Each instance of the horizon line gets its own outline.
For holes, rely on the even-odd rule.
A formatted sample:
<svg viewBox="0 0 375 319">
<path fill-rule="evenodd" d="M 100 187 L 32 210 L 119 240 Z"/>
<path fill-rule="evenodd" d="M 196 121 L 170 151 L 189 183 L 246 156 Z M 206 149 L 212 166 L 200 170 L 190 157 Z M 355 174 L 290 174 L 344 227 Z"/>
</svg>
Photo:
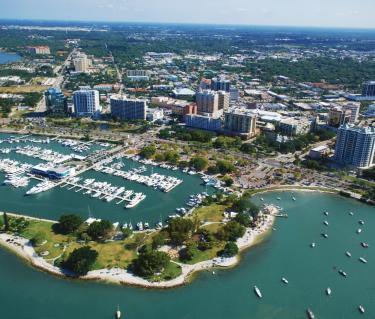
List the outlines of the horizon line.
<svg viewBox="0 0 375 319">
<path fill-rule="evenodd" d="M 107 20 L 84 20 L 71 19 L 73 20 L 65 19 L 50 19 L 40 18 L 42 19 L 34 18 L 0 18 L 0 22 L 4 21 L 5 22 L 17 21 L 28 22 L 53 22 L 78 23 L 89 23 L 112 24 L 135 24 L 154 25 L 152 24 L 161 25 L 182 25 L 199 26 L 232 27 L 253 27 L 276 28 L 312 29 L 335 30 L 358 31 L 375 31 L 375 27 L 358 27 L 332 26 L 290 25 L 256 24 L 246 24 L 224 23 L 215 23 L 193 22 L 171 22 L 149 21 L 129 21 Z"/>
</svg>

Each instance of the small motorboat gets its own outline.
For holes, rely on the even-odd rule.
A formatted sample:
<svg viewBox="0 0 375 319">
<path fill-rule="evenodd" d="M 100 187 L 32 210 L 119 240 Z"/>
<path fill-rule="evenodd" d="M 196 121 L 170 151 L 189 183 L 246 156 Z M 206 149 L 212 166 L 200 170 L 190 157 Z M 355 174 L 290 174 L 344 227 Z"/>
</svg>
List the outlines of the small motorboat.
<svg viewBox="0 0 375 319">
<path fill-rule="evenodd" d="M 365 310 L 363 306 L 361 304 L 360 306 L 359 304 L 358 309 L 360 312 L 360 313 L 364 314 L 362 313 L 365 313 Z"/>
<path fill-rule="evenodd" d="M 310 308 L 309 307 L 306 311 L 307 317 L 310 319 L 315 319 L 315 315 L 314 314 Z"/>
<path fill-rule="evenodd" d="M 330 287 L 329 286 L 326 290 L 326 293 L 329 297 L 331 295 L 332 291 Z"/>
<path fill-rule="evenodd" d="M 359 220 L 359 222 L 357 222 L 361 225 L 364 225 L 364 221 L 363 220 Z"/>
<path fill-rule="evenodd" d="M 119 308 L 119 307 L 118 305 L 117 310 L 115 313 L 115 318 L 119 319 L 120 317 L 121 319 L 121 312 Z"/>
<path fill-rule="evenodd" d="M 291 198 L 293 199 L 291 200 L 296 201 L 296 198 L 294 197 Z"/>
<path fill-rule="evenodd" d="M 257 286 L 252 287 L 254 288 L 254 291 L 256 295 L 258 298 L 262 298 L 262 294 L 260 290 Z"/>
<path fill-rule="evenodd" d="M 351 257 L 352 256 L 350 252 L 348 251 L 345 253 L 347 257 Z"/>
<path fill-rule="evenodd" d="M 361 245 L 363 248 L 368 248 L 369 246 L 369 244 L 364 242 L 362 242 Z"/>
<path fill-rule="evenodd" d="M 324 233 L 320 234 L 325 238 L 328 238 L 328 234 Z"/>
<path fill-rule="evenodd" d="M 349 215 L 352 216 L 355 214 L 353 212 L 349 212 Z"/>
<path fill-rule="evenodd" d="M 326 216 L 330 215 L 329 214 L 328 211 L 325 211 L 324 214 Z"/>
<path fill-rule="evenodd" d="M 325 226 L 329 226 L 329 225 L 328 221 L 324 221 L 323 223 Z"/>
<path fill-rule="evenodd" d="M 277 200 L 281 200 L 281 198 L 279 197 L 277 197 Z"/>
<path fill-rule="evenodd" d="M 284 277 L 282 277 L 281 280 L 283 283 L 288 284 L 289 283 L 287 279 Z"/>
<path fill-rule="evenodd" d="M 340 269 L 338 272 L 340 272 L 338 273 L 344 277 L 347 277 L 347 273 L 344 271 Z"/>
<path fill-rule="evenodd" d="M 360 234 L 362 231 L 362 230 L 360 227 L 359 230 L 358 228 L 356 232 L 358 233 L 356 234 Z"/>
<path fill-rule="evenodd" d="M 363 263 L 367 263 L 367 260 L 365 258 L 361 257 L 360 256 L 359 261 L 361 261 Z"/>
<path fill-rule="evenodd" d="M 313 244 L 312 242 L 310 246 L 313 248 L 317 247 L 316 246 L 315 242 L 313 242 Z"/>
</svg>

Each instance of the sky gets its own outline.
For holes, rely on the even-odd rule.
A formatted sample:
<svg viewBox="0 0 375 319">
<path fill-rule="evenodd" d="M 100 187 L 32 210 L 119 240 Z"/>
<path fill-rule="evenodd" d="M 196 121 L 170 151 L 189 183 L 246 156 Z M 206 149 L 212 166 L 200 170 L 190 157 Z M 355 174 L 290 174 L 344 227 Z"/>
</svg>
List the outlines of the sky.
<svg viewBox="0 0 375 319">
<path fill-rule="evenodd" d="M 0 0 L 0 19 L 32 19 L 55 20 L 106 21 L 129 22 L 151 22 L 184 23 L 224 24 L 259 25 L 328 27 L 363 28 L 375 28 L 375 0 L 203 0 L 70 0 Z"/>
</svg>

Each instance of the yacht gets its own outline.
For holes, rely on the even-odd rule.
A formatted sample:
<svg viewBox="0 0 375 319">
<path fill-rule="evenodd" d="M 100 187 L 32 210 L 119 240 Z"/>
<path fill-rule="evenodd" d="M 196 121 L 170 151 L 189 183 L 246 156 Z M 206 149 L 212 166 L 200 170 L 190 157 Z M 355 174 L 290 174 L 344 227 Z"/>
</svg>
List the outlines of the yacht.
<svg viewBox="0 0 375 319">
<path fill-rule="evenodd" d="M 326 290 L 326 293 L 329 297 L 331 295 L 332 291 L 330 287 L 329 286 Z"/>
<path fill-rule="evenodd" d="M 340 269 L 338 272 L 340 272 L 338 273 L 344 277 L 347 277 L 347 273 Z"/>
<path fill-rule="evenodd" d="M 310 319 L 315 319 L 315 315 L 314 314 L 310 308 L 309 307 L 306 311 L 307 317 Z"/>
<path fill-rule="evenodd" d="M 289 283 L 287 279 L 284 277 L 282 277 L 281 280 L 283 283 L 288 284 Z"/>
<path fill-rule="evenodd" d="M 351 257 L 352 256 L 350 252 L 349 251 L 345 251 L 347 252 L 345 253 L 347 257 Z"/>
<path fill-rule="evenodd" d="M 369 246 L 369 244 L 364 242 L 362 242 L 361 245 L 363 248 L 368 248 Z"/>
<path fill-rule="evenodd" d="M 45 181 L 36 185 L 26 192 L 26 195 L 31 195 L 40 193 L 48 190 L 54 187 L 55 185 L 55 184 L 47 180 L 48 181 Z"/>
<path fill-rule="evenodd" d="M 254 288 L 254 291 L 258 298 L 262 298 L 262 294 L 260 290 L 257 286 L 252 287 Z"/>
<path fill-rule="evenodd" d="M 367 263 L 367 260 L 365 258 L 361 257 L 360 256 L 359 261 L 361 261 L 363 263 Z"/>
<path fill-rule="evenodd" d="M 362 314 L 365 313 L 365 310 L 363 306 L 361 305 L 359 305 L 358 308 L 361 314 L 362 312 Z"/>
</svg>

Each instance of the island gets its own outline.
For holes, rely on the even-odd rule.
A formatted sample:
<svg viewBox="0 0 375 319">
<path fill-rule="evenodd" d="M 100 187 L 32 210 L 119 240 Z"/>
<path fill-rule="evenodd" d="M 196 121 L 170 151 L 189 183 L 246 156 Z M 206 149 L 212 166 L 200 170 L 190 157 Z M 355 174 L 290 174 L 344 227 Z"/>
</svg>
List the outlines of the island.
<svg viewBox="0 0 375 319">
<path fill-rule="evenodd" d="M 105 220 L 89 219 L 85 221 L 79 216 L 72 214 L 63 215 L 55 221 L 2 212 L 0 218 L 0 244 L 15 253 L 34 267 L 57 276 L 87 280 L 101 281 L 152 288 L 170 288 L 188 283 L 195 272 L 207 269 L 232 267 L 238 263 L 240 252 L 260 242 L 271 229 L 275 219 L 279 214 L 278 207 L 271 205 L 264 205 L 260 208 L 253 204 L 249 194 L 237 195 L 225 195 L 218 193 L 204 198 L 201 205 L 184 216 L 170 219 L 167 224 L 155 229 L 134 232 L 129 226 L 114 224 Z"/>
</svg>

